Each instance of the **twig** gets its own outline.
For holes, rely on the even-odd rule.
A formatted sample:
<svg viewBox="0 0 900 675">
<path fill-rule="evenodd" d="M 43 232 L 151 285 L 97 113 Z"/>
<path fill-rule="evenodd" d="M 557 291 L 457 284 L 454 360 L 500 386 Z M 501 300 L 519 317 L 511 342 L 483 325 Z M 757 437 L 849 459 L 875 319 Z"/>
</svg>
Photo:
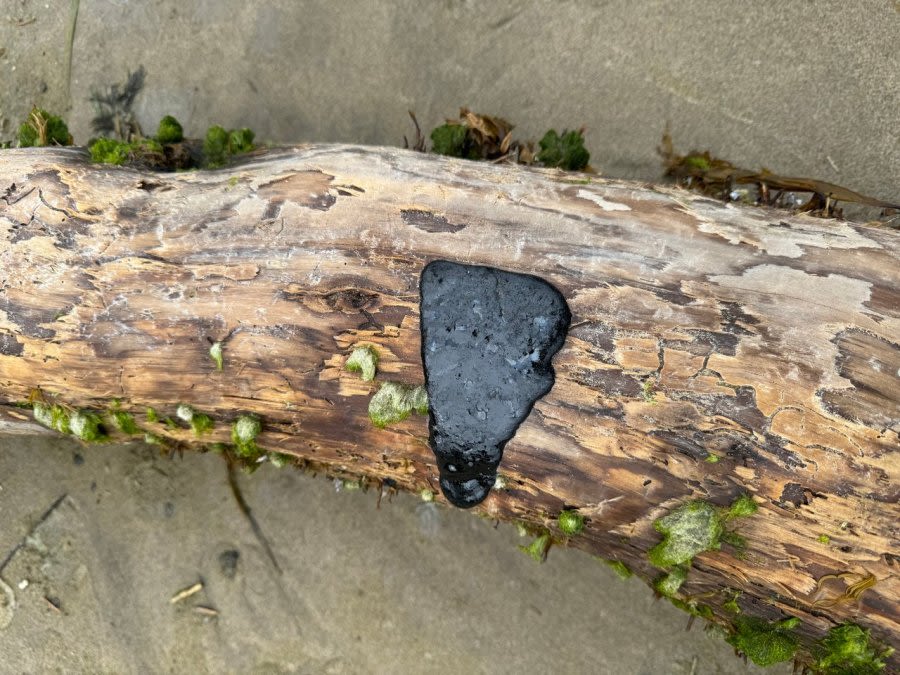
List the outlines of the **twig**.
<svg viewBox="0 0 900 675">
<path fill-rule="evenodd" d="M 175 604 L 180 601 L 193 595 L 203 589 L 203 584 L 201 580 L 196 583 L 178 592 L 170 598 L 170 604 Z"/>
</svg>

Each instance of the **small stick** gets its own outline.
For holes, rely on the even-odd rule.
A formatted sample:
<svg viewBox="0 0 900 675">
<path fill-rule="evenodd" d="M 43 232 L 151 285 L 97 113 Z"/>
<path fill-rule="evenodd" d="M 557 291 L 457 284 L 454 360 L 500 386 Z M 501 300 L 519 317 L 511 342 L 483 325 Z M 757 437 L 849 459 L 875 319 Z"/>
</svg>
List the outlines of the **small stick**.
<svg viewBox="0 0 900 675">
<path fill-rule="evenodd" d="M 203 585 L 202 581 L 196 583 L 191 586 L 180 591 L 170 598 L 170 604 L 174 604 L 198 592 L 203 589 Z"/>
</svg>

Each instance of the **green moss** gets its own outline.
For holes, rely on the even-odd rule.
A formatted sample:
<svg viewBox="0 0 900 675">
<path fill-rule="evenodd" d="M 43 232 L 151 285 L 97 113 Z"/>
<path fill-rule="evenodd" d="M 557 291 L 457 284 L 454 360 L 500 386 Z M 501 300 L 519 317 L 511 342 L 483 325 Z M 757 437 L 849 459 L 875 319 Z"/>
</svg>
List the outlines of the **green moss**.
<svg viewBox="0 0 900 675">
<path fill-rule="evenodd" d="M 214 342 L 209 349 L 209 355 L 215 363 L 217 371 L 222 371 L 224 363 L 222 344 L 221 342 Z"/>
<path fill-rule="evenodd" d="M 242 128 L 237 130 L 231 130 L 229 133 L 229 150 L 230 154 L 234 154 L 245 153 L 253 150 L 254 146 L 253 142 L 256 134 L 249 128 Z"/>
<path fill-rule="evenodd" d="M 663 535 L 663 540 L 649 551 L 649 560 L 653 565 L 662 568 L 685 564 L 689 565 L 693 557 L 705 551 L 719 549 L 722 541 L 738 546 L 743 545 L 743 538 L 724 529 L 726 522 L 734 518 L 747 516 L 756 512 L 758 507 L 749 495 L 742 495 L 729 507 L 725 509 L 718 508 L 700 499 L 684 504 L 654 523 L 654 527 Z"/>
<path fill-rule="evenodd" d="M 817 537 L 817 541 L 822 544 L 826 545 L 830 543 L 830 537 L 826 534 L 822 534 Z"/>
<path fill-rule="evenodd" d="M 244 414 L 239 416 L 232 426 L 231 437 L 235 447 L 235 454 L 241 457 L 252 459 L 259 457 L 263 452 L 257 445 L 255 441 L 261 431 L 262 426 L 261 421 L 256 415 L 248 414 Z"/>
<path fill-rule="evenodd" d="M 433 491 L 427 488 L 423 488 L 420 492 L 420 497 L 423 502 L 434 502 L 435 495 Z"/>
<path fill-rule="evenodd" d="M 815 666 L 817 670 L 828 675 L 878 675 L 886 668 L 886 659 L 894 652 L 892 648 L 872 644 L 869 631 L 855 624 L 846 623 L 832 628 L 820 642 L 815 653 L 816 659 Z"/>
<path fill-rule="evenodd" d="M 177 143 L 181 142 L 184 137 L 182 125 L 172 115 L 167 115 L 160 120 L 156 138 L 161 144 Z"/>
<path fill-rule="evenodd" d="M 222 166 L 225 162 L 228 154 L 227 150 L 228 142 L 228 132 L 222 127 L 218 125 L 214 125 L 208 129 L 204 140 L 203 151 L 207 167 Z"/>
<path fill-rule="evenodd" d="M 742 593 L 739 591 L 735 591 L 730 599 L 724 602 L 722 606 L 726 610 L 734 614 L 738 614 L 742 612 L 737 601 Z"/>
<path fill-rule="evenodd" d="M 536 160 L 549 167 L 556 167 L 568 170 L 581 170 L 587 166 L 590 156 L 584 145 L 584 140 L 581 131 L 565 131 L 561 135 L 551 128 L 539 142 L 541 149 L 536 156 Z"/>
<path fill-rule="evenodd" d="M 191 421 L 191 426 L 197 436 L 199 436 L 210 431 L 214 428 L 214 422 L 212 418 L 202 413 L 196 413 Z"/>
<path fill-rule="evenodd" d="M 163 152 L 162 146 L 157 140 L 147 138 L 132 142 L 125 142 L 108 138 L 99 138 L 92 142 L 89 147 L 91 161 L 97 163 L 120 165 L 134 161 L 162 156 Z"/>
<path fill-rule="evenodd" d="M 537 562 L 545 562 L 547 554 L 552 544 L 552 539 L 549 532 L 544 532 L 536 537 L 528 546 L 521 545 L 517 548 L 532 558 Z"/>
<path fill-rule="evenodd" d="M 465 157 L 465 151 L 467 128 L 465 125 L 457 124 L 445 124 L 432 130 L 430 135 L 432 142 L 432 151 L 438 154 L 456 157 Z"/>
<path fill-rule="evenodd" d="M 716 463 L 720 461 L 720 458 L 716 455 L 712 453 L 709 453 L 704 459 L 705 462 L 710 463 Z"/>
<path fill-rule="evenodd" d="M 744 616 L 735 619 L 735 632 L 725 639 L 757 665 L 764 667 L 791 660 L 798 646 L 798 638 L 791 632 L 800 622 L 799 618 L 791 618 L 771 623 L 759 618 Z"/>
<path fill-rule="evenodd" d="M 17 138 L 19 147 L 34 147 L 39 145 L 39 140 L 38 131 L 30 124 L 26 122 L 20 125 Z"/>
<path fill-rule="evenodd" d="M 72 434 L 83 441 L 90 442 L 102 441 L 108 437 L 102 423 L 100 416 L 93 412 L 80 410 L 71 414 L 69 418 L 69 424 Z"/>
<path fill-rule="evenodd" d="M 700 603 L 695 600 L 682 600 L 676 597 L 666 597 L 672 605 L 696 617 L 701 617 L 710 621 L 714 619 L 714 614 L 710 606 Z"/>
<path fill-rule="evenodd" d="M 151 445 L 157 445 L 161 446 L 165 444 L 164 438 L 158 435 L 148 432 L 144 434 L 144 442 Z"/>
<path fill-rule="evenodd" d="M 352 372 L 360 372 L 362 381 L 372 381 L 375 377 L 378 360 L 378 355 L 376 350 L 370 346 L 363 346 L 355 348 L 345 363 L 345 369 Z"/>
<path fill-rule="evenodd" d="M 130 435 L 141 433 L 141 430 L 135 422 L 133 417 L 134 416 L 127 412 L 122 410 L 112 410 L 110 413 L 110 417 L 115 427 L 124 433 Z"/>
<path fill-rule="evenodd" d="M 180 419 L 188 423 L 194 431 L 195 435 L 199 436 L 204 433 L 208 432 L 214 428 L 214 421 L 207 415 L 199 412 L 189 405 L 180 403 L 176 410 L 176 416 Z"/>
<path fill-rule="evenodd" d="M 155 423 L 159 421 L 159 417 L 157 411 L 151 407 L 147 407 L 146 412 L 146 418 L 149 423 Z"/>
<path fill-rule="evenodd" d="M 710 160 L 706 157 L 702 155 L 689 155 L 683 158 L 682 163 L 684 167 L 695 171 L 706 172 L 710 170 L 711 166 Z"/>
<path fill-rule="evenodd" d="M 71 434 L 70 421 L 70 416 L 67 410 L 58 404 L 50 405 L 40 402 L 33 403 L 33 415 L 36 421 L 44 426 L 64 434 Z"/>
<path fill-rule="evenodd" d="M 705 551 L 717 549 L 724 529 L 721 517 L 717 508 L 705 501 L 697 500 L 686 503 L 654 523 L 655 529 L 663 534 L 663 540 L 649 551 L 650 562 L 657 567 L 667 567 L 689 563 L 694 556 Z"/>
<path fill-rule="evenodd" d="M 584 530 L 585 518 L 575 510 L 568 509 L 563 511 L 558 515 L 557 524 L 561 532 L 568 536 L 572 536 L 580 534 Z"/>
<path fill-rule="evenodd" d="M 89 149 L 91 162 L 117 165 L 121 165 L 128 161 L 129 155 L 129 144 L 121 141 L 107 138 L 99 138 L 89 145 Z"/>
<path fill-rule="evenodd" d="M 31 111 L 27 120 L 18 129 L 18 141 L 19 147 L 27 147 L 61 145 L 72 145 L 72 138 L 67 126 L 61 117 L 50 114 L 45 110 L 34 107 Z"/>
<path fill-rule="evenodd" d="M 634 575 L 628 566 L 620 561 L 611 559 L 601 559 L 600 560 L 607 565 L 622 579 L 627 579 Z"/>
<path fill-rule="evenodd" d="M 412 386 L 390 381 L 384 383 L 371 399 L 368 410 L 371 421 L 376 427 L 383 428 L 387 426 L 404 420 L 413 412 L 420 414 L 427 414 L 428 410 L 427 395 L 423 386 Z"/>
<path fill-rule="evenodd" d="M 293 461 L 293 455 L 275 452 L 271 452 L 267 454 L 267 456 L 270 463 L 277 468 L 281 468 L 288 465 Z"/>
<path fill-rule="evenodd" d="M 741 517 L 746 517 L 755 514 L 758 510 L 758 506 L 750 495 L 743 494 L 733 502 L 727 511 L 726 518 L 731 519 Z"/>
<path fill-rule="evenodd" d="M 670 597 L 675 596 L 687 577 L 688 571 L 688 566 L 678 565 L 673 568 L 669 573 L 657 578 L 654 582 L 654 587 L 656 591 L 665 596 Z"/>
<path fill-rule="evenodd" d="M 223 166 L 231 156 L 249 151 L 253 149 L 254 132 L 247 128 L 228 131 L 217 124 L 208 129 L 204 140 L 203 151 L 206 167 L 214 168 Z"/>
</svg>

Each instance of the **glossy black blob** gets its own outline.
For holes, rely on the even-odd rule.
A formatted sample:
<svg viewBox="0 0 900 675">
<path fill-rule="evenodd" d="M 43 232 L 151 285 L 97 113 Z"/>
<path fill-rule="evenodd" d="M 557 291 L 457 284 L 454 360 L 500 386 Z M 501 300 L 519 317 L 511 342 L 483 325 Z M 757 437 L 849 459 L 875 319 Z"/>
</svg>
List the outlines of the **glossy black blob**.
<svg viewBox="0 0 900 675">
<path fill-rule="evenodd" d="M 486 267 L 436 261 L 425 266 L 420 281 L 422 350 L 429 404 L 430 443 L 438 462 L 441 489 L 450 502 L 465 509 L 480 503 L 494 486 L 503 448 L 539 398 L 550 390 L 555 380 L 550 358 L 562 347 L 572 317 L 565 300 L 557 289 L 538 277 Z"/>
</svg>

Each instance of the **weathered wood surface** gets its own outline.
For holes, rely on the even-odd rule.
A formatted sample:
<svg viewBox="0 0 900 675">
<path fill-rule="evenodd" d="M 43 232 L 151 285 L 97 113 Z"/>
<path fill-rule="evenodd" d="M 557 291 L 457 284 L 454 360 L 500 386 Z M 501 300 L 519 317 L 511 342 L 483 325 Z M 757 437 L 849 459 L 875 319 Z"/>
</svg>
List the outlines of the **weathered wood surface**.
<svg viewBox="0 0 900 675">
<path fill-rule="evenodd" d="M 374 344 L 381 357 L 377 379 L 422 383 L 418 322 L 418 275 L 428 260 L 440 258 L 538 274 L 560 288 L 574 317 L 566 344 L 554 360 L 558 381 L 507 446 L 501 470 L 509 489 L 495 490 L 479 510 L 492 517 L 554 525 L 553 517 L 567 504 L 591 516 L 587 529 L 572 545 L 625 562 L 648 579 L 659 573 L 646 562 L 646 551 L 660 539 L 651 523 L 690 497 L 725 504 L 744 491 L 754 495 L 761 511 L 739 524 L 749 546 L 743 558 L 727 548 L 698 557 L 682 591 L 720 610 L 726 587 L 744 591 L 739 602 L 749 614 L 802 617 L 801 633 L 816 637 L 836 622 L 854 620 L 885 640 L 900 636 L 900 509 L 900 264 L 900 234 L 891 230 L 723 204 L 681 191 L 561 173 L 447 159 L 394 149 L 339 146 L 311 146 L 271 151 L 230 169 L 207 173 L 156 174 L 91 166 L 77 149 L 0 152 L 0 386 L 5 434 L 36 430 L 25 412 L 8 404 L 27 399 L 34 389 L 71 406 L 104 409 L 113 398 L 135 413 L 150 405 L 171 416 L 179 402 L 189 403 L 220 423 L 207 440 L 230 441 L 227 422 L 240 412 L 255 412 L 265 422 L 259 445 L 308 460 L 337 474 L 364 475 L 411 491 L 437 485 L 425 418 L 416 416 L 388 429 L 374 428 L 366 412 L 375 387 L 341 367 L 354 344 Z M 817 591 L 817 578 L 840 572 L 873 575 L 878 582 L 858 598 L 828 606 L 853 580 L 831 580 Z M 223 341 L 225 367 L 220 373 L 207 353 L 212 341 Z M 191 444 L 193 433 L 159 426 L 156 432 Z"/>
</svg>

